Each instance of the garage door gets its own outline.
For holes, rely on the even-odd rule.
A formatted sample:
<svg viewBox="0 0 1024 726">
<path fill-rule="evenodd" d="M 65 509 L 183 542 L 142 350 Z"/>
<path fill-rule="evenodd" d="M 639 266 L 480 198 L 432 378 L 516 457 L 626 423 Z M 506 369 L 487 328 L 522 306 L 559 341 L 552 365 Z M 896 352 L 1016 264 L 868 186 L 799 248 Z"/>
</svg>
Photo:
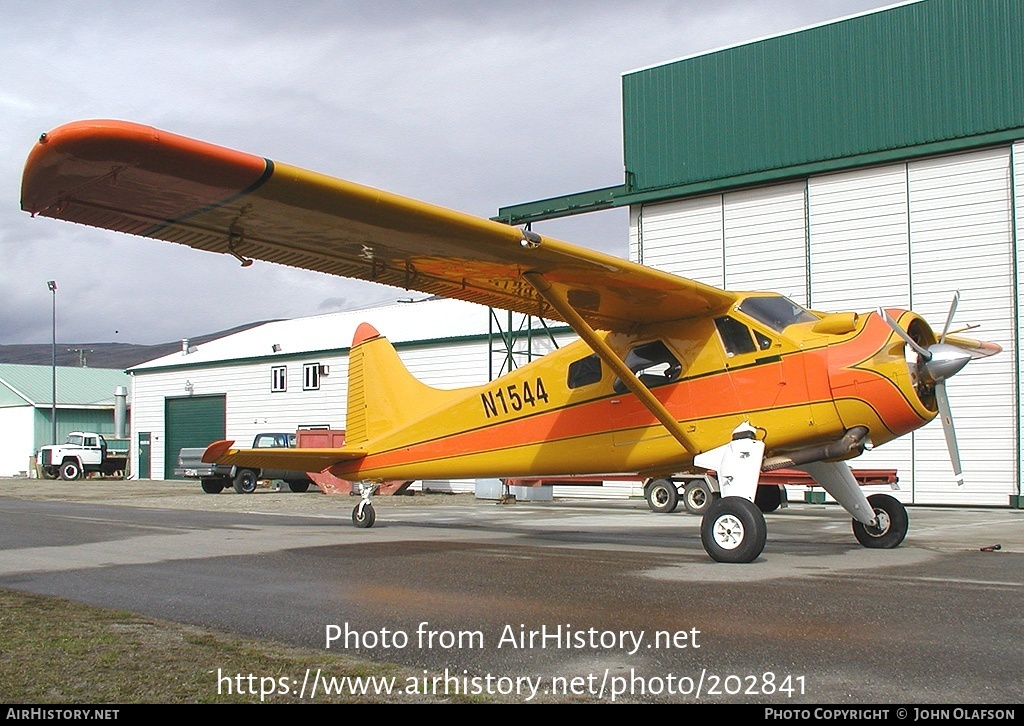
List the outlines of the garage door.
<svg viewBox="0 0 1024 726">
<path fill-rule="evenodd" d="M 164 478 L 169 479 L 173 478 L 179 450 L 188 447 L 204 447 L 215 441 L 224 439 L 226 431 L 226 396 L 222 395 L 165 398 L 165 425 Z"/>
</svg>

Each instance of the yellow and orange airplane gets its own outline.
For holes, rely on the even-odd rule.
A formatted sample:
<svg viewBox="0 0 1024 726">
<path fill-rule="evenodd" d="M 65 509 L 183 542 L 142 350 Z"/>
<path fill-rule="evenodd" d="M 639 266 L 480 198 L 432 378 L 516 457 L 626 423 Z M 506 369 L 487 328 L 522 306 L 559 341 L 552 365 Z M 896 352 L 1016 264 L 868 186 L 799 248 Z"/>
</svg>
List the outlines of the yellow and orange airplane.
<svg viewBox="0 0 1024 726">
<path fill-rule="evenodd" d="M 941 334 L 910 310 L 825 314 L 807 310 L 778 294 L 729 292 L 501 223 L 482 219 L 140 125 L 116 121 L 81 121 L 43 133 L 28 159 L 23 177 L 22 208 L 31 213 L 178 243 L 234 256 L 247 265 L 253 258 L 475 302 L 568 323 L 581 339 L 482 386 L 453 390 L 432 389 L 409 375 L 391 344 L 367 323 L 358 328 L 350 351 L 346 443 L 338 449 L 245 450 L 226 440 L 209 446 L 205 460 L 270 468 L 322 471 L 369 484 L 352 517 L 358 526 L 372 526 L 375 516 L 370 496 L 377 481 L 437 478 L 528 477 L 621 472 L 649 476 L 671 498 L 676 490 L 663 484 L 681 472 L 711 471 L 718 490 L 701 523 L 702 543 L 713 560 L 746 563 L 760 556 L 766 541 L 766 522 L 754 502 L 760 472 L 793 466 L 805 470 L 852 515 L 855 535 L 865 547 L 895 548 L 907 535 L 908 515 L 899 500 L 881 493 L 866 498 L 845 460 L 923 426 L 941 412 L 956 475 L 962 481 L 944 382 L 972 359 L 997 353 L 1000 347 L 949 334 L 954 304 Z"/>
</svg>

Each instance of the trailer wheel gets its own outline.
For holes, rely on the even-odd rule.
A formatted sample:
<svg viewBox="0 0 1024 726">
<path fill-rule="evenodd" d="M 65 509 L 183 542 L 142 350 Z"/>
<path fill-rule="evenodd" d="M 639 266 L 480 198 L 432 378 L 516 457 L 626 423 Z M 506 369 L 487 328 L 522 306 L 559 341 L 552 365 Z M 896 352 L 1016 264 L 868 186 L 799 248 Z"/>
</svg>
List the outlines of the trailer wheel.
<svg viewBox="0 0 1024 726">
<path fill-rule="evenodd" d="M 220 494 L 225 487 L 225 484 L 217 479 L 209 478 L 203 478 L 201 481 L 202 490 L 206 493 L 211 494 Z"/>
<path fill-rule="evenodd" d="M 754 502 L 762 513 L 770 513 L 775 511 L 781 507 L 783 499 L 783 493 L 782 488 L 776 485 L 763 485 L 757 487 Z"/>
<path fill-rule="evenodd" d="M 719 495 L 711 490 L 704 480 L 692 480 L 687 483 L 684 489 L 683 498 L 684 506 L 689 514 L 703 515 Z"/>
<path fill-rule="evenodd" d="M 82 477 L 82 469 L 80 464 L 74 460 L 66 460 L 61 464 L 59 472 L 62 480 L 69 481 L 73 481 Z"/>
<path fill-rule="evenodd" d="M 236 474 L 233 481 L 233 486 L 237 493 L 241 494 L 245 494 L 254 492 L 258 483 L 258 477 L 256 472 L 250 469 L 241 469 Z"/>
<path fill-rule="evenodd" d="M 666 479 L 658 479 L 651 482 L 647 487 L 645 493 L 646 499 L 651 510 L 658 513 L 671 513 L 677 508 L 678 502 L 678 491 L 676 485 L 673 481 Z"/>
</svg>

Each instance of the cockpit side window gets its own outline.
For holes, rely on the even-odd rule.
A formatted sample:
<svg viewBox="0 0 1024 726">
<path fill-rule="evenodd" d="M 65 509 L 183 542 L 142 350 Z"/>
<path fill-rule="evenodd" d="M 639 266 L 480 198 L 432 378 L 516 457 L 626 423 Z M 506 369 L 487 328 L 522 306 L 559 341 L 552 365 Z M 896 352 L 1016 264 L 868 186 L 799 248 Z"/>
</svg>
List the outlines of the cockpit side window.
<svg viewBox="0 0 1024 726">
<path fill-rule="evenodd" d="M 595 353 L 585 358 L 576 361 L 570 364 L 568 368 L 567 384 L 569 389 L 573 389 L 599 382 L 602 377 L 602 368 L 600 359 Z"/>
<path fill-rule="evenodd" d="M 624 359 L 626 365 L 649 389 L 670 383 L 678 379 L 681 373 L 682 367 L 679 361 L 662 341 L 655 341 L 634 346 L 629 352 Z M 615 379 L 614 390 L 619 393 L 623 393 L 628 390 L 626 386 L 620 379 Z"/>
<path fill-rule="evenodd" d="M 714 319 L 728 357 L 755 352 L 757 348 L 747 326 L 732 317 L 724 316 Z"/>
<path fill-rule="evenodd" d="M 773 343 L 772 339 L 756 330 L 753 330 L 755 341 L 759 350 L 763 351 L 769 349 Z"/>
</svg>

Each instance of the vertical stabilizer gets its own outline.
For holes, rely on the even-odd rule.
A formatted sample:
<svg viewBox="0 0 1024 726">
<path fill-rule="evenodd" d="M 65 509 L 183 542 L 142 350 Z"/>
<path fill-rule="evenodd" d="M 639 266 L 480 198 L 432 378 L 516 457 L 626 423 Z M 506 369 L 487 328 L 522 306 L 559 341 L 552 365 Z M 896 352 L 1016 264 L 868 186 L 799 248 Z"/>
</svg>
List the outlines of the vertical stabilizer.
<svg viewBox="0 0 1024 726">
<path fill-rule="evenodd" d="M 348 381 L 348 404 L 346 426 L 346 446 L 360 446 L 367 442 L 393 432 L 418 419 L 451 399 L 452 392 L 435 389 L 417 380 L 405 367 L 392 344 L 370 325 L 364 322 L 356 330 L 349 358 Z"/>
</svg>

